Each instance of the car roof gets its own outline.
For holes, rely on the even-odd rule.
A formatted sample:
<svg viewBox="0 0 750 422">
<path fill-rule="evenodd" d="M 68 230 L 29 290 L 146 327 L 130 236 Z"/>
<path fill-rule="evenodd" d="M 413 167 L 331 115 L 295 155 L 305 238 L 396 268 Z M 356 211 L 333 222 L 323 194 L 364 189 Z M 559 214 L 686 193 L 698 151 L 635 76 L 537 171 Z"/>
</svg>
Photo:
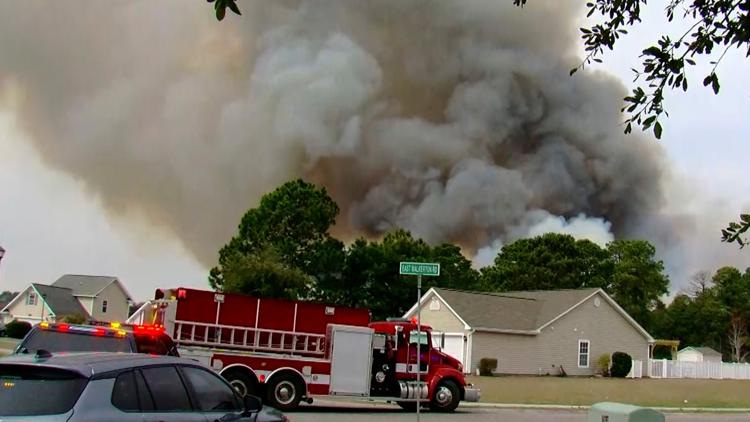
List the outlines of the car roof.
<svg viewBox="0 0 750 422">
<path fill-rule="evenodd" d="M 8 356 L 0 359 L 0 365 L 23 365 L 63 369 L 76 372 L 85 377 L 89 378 L 98 374 L 130 368 L 156 365 L 175 364 L 202 366 L 196 361 L 191 359 L 168 356 L 160 356 L 147 354 L 131 353 L 96 352 L 87 352 L 85 353 L 60 353 L 52 354 L 47 357 L 40 357 L 35 354 L 22 354 Z"/>
</svg>

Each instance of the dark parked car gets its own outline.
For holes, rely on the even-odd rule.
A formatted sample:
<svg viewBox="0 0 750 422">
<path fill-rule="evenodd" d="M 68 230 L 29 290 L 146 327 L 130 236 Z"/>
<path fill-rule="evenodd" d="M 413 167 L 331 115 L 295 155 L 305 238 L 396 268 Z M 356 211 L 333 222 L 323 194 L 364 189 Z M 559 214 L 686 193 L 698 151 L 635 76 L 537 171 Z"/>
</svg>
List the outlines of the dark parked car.
<svg viewBox="0 0 750 422">
<path fill-rule="evenodd" d="M 15 350 L 15 354 L 27 353 L 34 354 L 41 350 L 47 352 L 87 352 L 91 351 L 108 352 L 143 353 L 159 355 L 180 356 L 173 341 L 160 326 L 142 326 L 114 327 L 43 322 L 33 327 L 18 345 Z"/>
<path fill-rule="evenodd" d="M 36 354 L 16 355 L 0 359 L 0 420 L 59 421 L 187 421 L 287 422 L 287 418 L 277 410 L 263 406 L 258 398 L 251 396 L 241 399 L 233 388 L 221 377 L 211 370 L 192 360 L 174 357 L 126 353 L 62 353 L 57 355 L 41 352 Z"/>
</svg>

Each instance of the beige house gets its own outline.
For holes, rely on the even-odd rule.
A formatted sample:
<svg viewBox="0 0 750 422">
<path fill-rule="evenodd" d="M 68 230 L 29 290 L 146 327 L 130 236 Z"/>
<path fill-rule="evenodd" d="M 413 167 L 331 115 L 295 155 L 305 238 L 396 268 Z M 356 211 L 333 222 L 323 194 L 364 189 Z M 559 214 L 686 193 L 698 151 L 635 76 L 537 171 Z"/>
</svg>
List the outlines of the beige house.
<svg viewBox="0 0 750 422">
<path fill-rule="evenodd" d="M 64 275 L 51 285 L 33 283 L 6 305 L 0 312 L 5 322 L 15 319 L 23 320 L 34 323 L 44 320 L 56 320 L 68 315 L 81 315 L 86 318 L 101 321 L 125 321 L 128 316 L 129 306 L 132 300 L 120 281 L 115 277 L 78 275 Z"/>
<path fill-rule="evenodd" d="M 447 352 L 463 362 L 466 372 L 476 372 L 480 358 L 495 358 L 498 362 L 497 373 L 512 374 L 558 375 L 561 367 L 569 375 L 591 375 L 597 372 L 597 361 L 601 355 L 619 351 L 628 353 L 633 359 L 647 361 L 654 339 L 611 298 L 601 289 L 530 291 L 495 293 L 473 292 L 434 288 L 426 292 L 420 301 L 422 321 L 433 328 L 435 341 Z M 404 318 L 413 318 L 417 312 L 417 304 L 405 314 Z"/>
</svg>

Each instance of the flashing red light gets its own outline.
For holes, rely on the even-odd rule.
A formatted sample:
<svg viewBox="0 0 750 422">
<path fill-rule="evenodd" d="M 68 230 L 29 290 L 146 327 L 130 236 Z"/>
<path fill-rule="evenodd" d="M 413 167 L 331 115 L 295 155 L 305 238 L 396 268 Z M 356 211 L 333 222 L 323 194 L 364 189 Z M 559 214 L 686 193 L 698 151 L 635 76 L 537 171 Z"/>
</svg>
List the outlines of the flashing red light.
<svg viewBox="0 0 750 422">
<path fill-rule="evenodd" d="M 411 321 L 413 324 L 417 324 L 417 322 L 418 322 L 416 317 L 413 317 Z"/>
<path fill-rule="evenodd" d="M 260 382 L 263 383 L 265 382 L 265 377 L 266 379 L 265 375 L 261 374 L 259 378 Z"/>
<path fill-rule="evenodd" d="M 66 332 L 69 331 L 69 325 L 67 324 L 58 324 L 56 328 L 57 328 L 58 331 Z"/>
<path fill-rule="evenodd" d="M 156 324 L 154 325 L 136 325 L 134 328 L 134 332 L 137 333 L 147 333 L 152 334 L 161 333 L 165 331 L 164 327 L 161 325 Z"/>
<path fill-rule="evenodd" d="M 185 289 L 178 289 L 177 292 L 177 298 L 180 299 L 185 299 L 187 293 Z"/>
<path fill-rule="evenodd" d="M 106 334 L 106 330 L 102 328 L 96 328 L 94 332 L 95 335 L 98 336 L 103 336 Z"/>
</svg>

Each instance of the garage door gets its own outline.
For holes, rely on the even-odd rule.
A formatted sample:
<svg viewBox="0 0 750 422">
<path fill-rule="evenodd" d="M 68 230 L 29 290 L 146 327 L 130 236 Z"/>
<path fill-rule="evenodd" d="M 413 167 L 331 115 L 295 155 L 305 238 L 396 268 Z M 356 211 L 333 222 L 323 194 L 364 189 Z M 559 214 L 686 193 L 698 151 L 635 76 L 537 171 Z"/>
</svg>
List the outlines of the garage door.
<svg viewBox="0 0 750 422">
<path fill-rule="evenodd" d="M 457 359 L 463 364 L 465 368 L 468 368 L 465 361 L 465 348 L 464 335 L 461 333 L 445 333 L 443 338 L 442 333 L 437 332 L 433 332 L 433 345 L 440 347 L 441 345 L 443 352 Z M 440 342 L 444 339 L 443 345 Z"/>
</svg>

